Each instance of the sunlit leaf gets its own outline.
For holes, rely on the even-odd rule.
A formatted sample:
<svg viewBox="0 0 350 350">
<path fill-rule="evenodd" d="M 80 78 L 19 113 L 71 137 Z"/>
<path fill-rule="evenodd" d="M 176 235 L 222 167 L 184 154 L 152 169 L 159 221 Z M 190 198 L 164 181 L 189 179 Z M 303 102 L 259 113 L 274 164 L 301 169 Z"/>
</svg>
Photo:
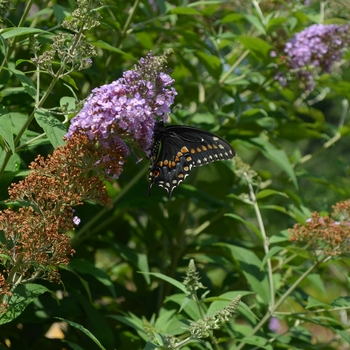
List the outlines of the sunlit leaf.
<svg viewBox="0 0 350 350">
<path fill-rule="evenodd" d="M 35 117 L 39 125 L 42 127 L 51 143 L 55 148 L 64 144 L 63 137 L 66 135 L 67 131 L 65 127 L 58 119 L 53 117 L 49 112 L 39 110 L 35 113 Z"/>
</svg>

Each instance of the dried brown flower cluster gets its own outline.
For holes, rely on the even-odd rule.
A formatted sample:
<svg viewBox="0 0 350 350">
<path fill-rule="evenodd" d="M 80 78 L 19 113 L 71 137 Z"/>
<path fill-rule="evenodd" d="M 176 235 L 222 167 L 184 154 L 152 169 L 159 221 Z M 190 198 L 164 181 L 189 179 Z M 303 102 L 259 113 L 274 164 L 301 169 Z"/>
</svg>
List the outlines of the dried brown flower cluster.
<svg viewBox="0 0 350 350">
<path fill-rule="evenodd" d="M 74 252 L 70 245 L 69 238 L 63 233 L 74 228 L 73 207 L 82 203 L 83 200 L 91 200 L 100 204 L 110 206 L 110 201 L 101 178 L 106 177 L 106 170 L 96 165 L 101 158 L 106 156 L 104 148 L 92 143 L 86 136 L 77 134 L 71 137 L 64 146 L 58 148 L 46 160 L 40 155 L 30 166 L 31 171 L 25 179 L 16 184 L 12 184 L 9 190 L 10 202 L 22 205 L 19 210 L 9 209 L 0 212 L 0 230 L 4 232 L 5 242 L 0 244 L 1 264 L 4 268 L 0 278 L 0 299 L 19 284 L 36 278 L 59 279 L 57 268 L 59 264 L 69 264 L 69 258 Z M 121 172 L 120 164 L 110 164 L 109 171 Z"/>
<path fill-rule="evenodd" d="M 344 201 L 336 203 L 332 208 L 333 208 L 332 216 L 336 218 L 340 221 L 341 221 L 345 224 L 350 224 L 350 200 L 346 200 L 348 201 Z"/>
<path fill-rule="evenodd" d="M 311 218 L 307 220 L 306 225 L 295 224 L 293 229 L 289 231 L 291 232 L 290 241 L 304 242 L 310 246 L 310 248 L 317 257 L 321 254 L 325 256 L 339 256 L 350 252 L 350 201 L 342 201 L 333 206 L 332 218 L 328 216 L 321 217 L 318 212 L 314 212 Z M 339 219 L 339 221 L 334 220 L 333 218 Z"/>
</svg>

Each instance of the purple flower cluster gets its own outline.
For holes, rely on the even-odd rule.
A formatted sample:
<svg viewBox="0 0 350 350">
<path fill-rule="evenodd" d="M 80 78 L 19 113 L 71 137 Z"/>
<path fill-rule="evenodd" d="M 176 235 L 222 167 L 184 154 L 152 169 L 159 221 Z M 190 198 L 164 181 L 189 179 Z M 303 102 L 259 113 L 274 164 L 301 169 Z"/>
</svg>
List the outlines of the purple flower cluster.
<svg viewBox="0 0 350 350">
<path fill-rule="evenodd" d="M 349 25 L 340 26 L 338 25 L 329 25 L 315 24 L 296 34 L 291 41 L 286 44 L 284 52 L 286 53 L 288 62 L 291 68 L 295 71 L 298 76 L 308 82 L 309 88 L 313 89 L 314 83 L 311 72 L 321 71 L 329 73 L 334 63 L 341 60 L 345 48 L 349 46 L 350 40 Z"/>
<path fill-rule="evenodd" d="M 349 26 L 329 25 L 315 24 L 301 32 L 296 34 L 292 40 L 286 44 L 285 52 L 289 57 L 292 68 L 301 68 L 305 66 L 311 66 L 320 67 L 326 72 L 330 72 L 333 64 L 336 62 L 341 60 L 343 53 L 343 49 L 349 45 L 350 36 L 349 33 Z"/>
<path fill-rule="evenodd" d="M 66 138 L 68 139 L 77 132 L 86 134 L 89 138 L 107 149 L 118 149 L 121 157 L 127 156 L 130 152 L 126 142 L 140 146 L 147 155 L 151 143 L 156 116 L 166 121 L 175 97 L 177 93 L 172 86 L 174 80 L 164 72 L 166 60 L 163 56 L 155 57 L 150 53 L 145 58 L 141 58 L 138 65 L 135 65 L 134 70 L 124 72 L 123 77 L 109 84 L 94 89 L 86 101 L 82 110 L 72 120 Z"/>
</svg>

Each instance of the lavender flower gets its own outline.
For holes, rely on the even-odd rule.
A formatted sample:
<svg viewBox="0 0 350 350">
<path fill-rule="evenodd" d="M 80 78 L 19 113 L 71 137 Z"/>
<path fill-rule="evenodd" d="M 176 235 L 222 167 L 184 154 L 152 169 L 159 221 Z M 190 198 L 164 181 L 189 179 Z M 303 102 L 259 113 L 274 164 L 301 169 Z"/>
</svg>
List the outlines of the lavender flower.
<svg viewBox="0 0 350 350">
<path fill-rule="evenodd" d="M 284 51 L 287 56 L 287 63 L 292 69 L 292 73 L 298 76 L 302 81 L 308 90 L 314 89 L 314 81 L 313 76 L 320 72 L 330 73 L 334 63 L 340 61 L 343 55 L 343 50 L 349 46 L 350 40 L 349 25 L 340 26 L 338 25 L 329 25 L 315 24 L 296 34 L 291 41 L 286 44 Z"/>
<path fill-rule="evenodd" d="M 81 220 L 78 216 L 74 216 L 73 219 L 73 223 L 77 226 L 80 224 Z"/>
<path fill-rule="evenodd" d="M 130 153 L 125 141 L 139 146 L 148 155 L 153 133 L 156 115 L 166 121 L 176 94 L 176 90 L 170 86 L 175 82 L 165 71 L 166 59 L 172 52 L 166 52 L 163 56 L 155 57 L 150 53 L 145 58 L 141 58 L 138 65 L 135 65 L 134 69 L 124 72 L 123 77 L 109 84 L 104 85 L 93 90 L 91 95 L 87 99 L 83 108 L 77 116 L 72 119 L 66 138 L 68 139 L 75 133 L 82 133 L 87 135 L 91 141 L 95 142 L 111 151 L 101 162 L 109 162 L 114 160 L 119 162 Z M 118 154 L 112 152 L 117 150 Z"/>
<path fill-rule="evenodd" d="M 301 32 L 296 34 L 292 40 L 286 44 L 285 52 L 289 57 L 292 68 L 301 68 L 305 66 L 312 66 L 319 67 L 326 72 L 330 72 L 333 64 L 336 62 L 341 60 L 344 48 L 348 47 L 350 39 L 349 30 L 349 26 L 329 25 L 315 24 Z"/>
<path fill-rule="evenodd" d="M 269 322 L 268 328 L 269 326 L 269 328 L 272 332 L 277 333 L 280 331 L 281 327 L 281 325 L 279 319 L 276 317 L 271 317 L 270 321 Z"/>
</svg>

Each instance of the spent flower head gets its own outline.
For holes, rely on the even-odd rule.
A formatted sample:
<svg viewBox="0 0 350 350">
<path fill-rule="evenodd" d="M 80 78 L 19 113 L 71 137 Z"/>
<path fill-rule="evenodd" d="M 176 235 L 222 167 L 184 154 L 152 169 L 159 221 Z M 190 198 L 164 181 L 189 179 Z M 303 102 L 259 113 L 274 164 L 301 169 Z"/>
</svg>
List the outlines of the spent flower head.
<svg viewBox="0 0 350 350">
<path fill-rule="evenodd" d="M 70 256 L 74 254 L 68 236 L 64 234 L 67 230 L 73 230 L 80 220 L 74 215 L 73 206 L 81 205 L 83 200 L 90 200 L 105 205 L 111 204 L 99 172 L 105 173 L 105 171 L 95 167 L 96 161 L 102 157 L 104 149 L 93 148 L 86 135 L 74 135 L 65 145 L 57 148 L 52 155 L 46 158 L 39 156 L 30 166 L 31 171 L 27 177 L 9 188 L 10 202 L 15 203 L 21 203 L 25 205 L 18 210 L 8 209 L 0 212 L 0 226 L 4 239 L 0 244 L 0 255 L 6 258 L 1 263 L 5 269 L 2 273 L 3 285 L 0 290 L 0 306 L 6 297 L 17 285 L 40 277 L 46 279 L 55 280 L 59 279 L 58 268 L 59 264 L 68 264 Z M 117 165 L 113 164 L 113 171 L 118 172 Z"/>
<path fill-rule="evenodd" d="M 346 200 L 348 201 L 342 201 L 337 203 L 332 207 L 333 209 L 332 216 L 336 218 L 345 225 L 350 225 L 350 200 Z"/>
<path fill-rule="evenodd" d="M 337 221 L 328 216 L 321 217 L 318 212 L 314 212 L 311 217 L 306 222 L 304 226 L 299 223 L 295 224 L 292 230 L 290 230 L 290 241 L 302 242 L 308 244 L 310 249 L 317 259 L 320 256 L 327 256 L 331 257 L 344 255 L 350 253 L 350 232 L 349 209 L 350 208 L 349 201 L 345 202 L 339 202 L 334 208 L 333 216 L 336 216 L 342 212 L 346 211 L 348 216 L 342 217 L 341 221 Z"/>
<path fill-rule="evenodd" d="M 130 152 L 126 142 L 139 146 L 148 155 L 152 139 L 155 121 L 155 117 L 161 117 L 165 122 L 170 112 L 170 108 L 174 101 L 176 91 L 171 85 L 175 82 L 167 73 L 166 65 L 167 59 L 171 53 L 170 51 L 157 58 L 150 53 L 145 58 L 141 58 L 138 65 L 135 65 L 134 69 L 124 72 L 123 77 L 109 84 L 104 85 L 93 90 L 91 95 L 87 99 L 83 108 L 77 116 L 73 118 L 66 137 L 70 139 L 76 132 L 87 135 L 91 141 L 102 146 L 110 152 L 108 160 L 113 160 L 115 156 L 115 150 L 118 150 L 117 154 L 124 158 Z M 101 159 L 102 163 L 106 159 Z"/>
</svg>

